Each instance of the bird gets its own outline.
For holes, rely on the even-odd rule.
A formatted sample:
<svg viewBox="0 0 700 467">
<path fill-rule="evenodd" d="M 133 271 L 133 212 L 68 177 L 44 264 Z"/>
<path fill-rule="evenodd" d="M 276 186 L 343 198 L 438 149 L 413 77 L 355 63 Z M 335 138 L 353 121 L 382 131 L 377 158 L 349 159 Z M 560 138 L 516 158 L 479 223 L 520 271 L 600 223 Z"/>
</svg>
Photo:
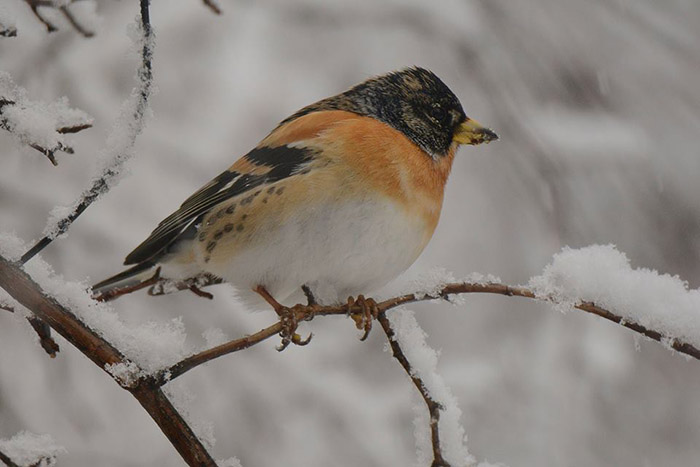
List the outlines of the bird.
<svg viewBox="0 0 700 467">
<path fill-rule="evenodd" d="M 231 283 L 241 298 L 251 305 L 262 304 L 261 297 L 281 302 L 306 298 L 320 304 L 338 304 L 348 297 L 374 292 L 404 272 L 425 248 L 438 225 L 446 184 L 458 146 L 486 143 L 499 139 L 495 132 L 467 116 L 458 98 L 438 76 L 427 69 L 414 66 L 367 79 L 346 91 L 304 107 L 279 123 L 257 146 L 185 200 L 179 208 L 159 223 L 149 236 L 126 257 L 124 264 L 132 267 L 91 287 L 95 298 L 107 300 L 150 285 L 150 293 L 159 294 L 184 289 L 212 298 L 200 287 L 221 282 Z"/>
</svg>

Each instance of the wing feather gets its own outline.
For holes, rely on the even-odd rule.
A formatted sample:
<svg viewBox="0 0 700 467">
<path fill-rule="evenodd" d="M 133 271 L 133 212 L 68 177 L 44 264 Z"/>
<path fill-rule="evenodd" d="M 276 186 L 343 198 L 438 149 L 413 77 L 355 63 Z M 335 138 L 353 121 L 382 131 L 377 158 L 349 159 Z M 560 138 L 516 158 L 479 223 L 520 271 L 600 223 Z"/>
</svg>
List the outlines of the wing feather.
<svg viewBox="0 0 700 467">
<path fill-rule="evenodd" d="M 190 232 L 194 234 L 199 219 L 223 201 L 242 195 L 254 188 L 267 185 L 299 173 L 319 154 L 317 150 L 305 147 L 283 145 L 274 147 L 258 147 L 251 151 L 228 170 L 222 173 L 204 186 L 186 200 L 179 209 L 162 221 L 145 241 L 133 250 L 126 258 L 124 264 L 136 264 L 149 260 L 155 260 L 180 238 Z M 237 166 L 247 168 L 250 173 L 242 173 L 236 170 Z"/>
</svg>

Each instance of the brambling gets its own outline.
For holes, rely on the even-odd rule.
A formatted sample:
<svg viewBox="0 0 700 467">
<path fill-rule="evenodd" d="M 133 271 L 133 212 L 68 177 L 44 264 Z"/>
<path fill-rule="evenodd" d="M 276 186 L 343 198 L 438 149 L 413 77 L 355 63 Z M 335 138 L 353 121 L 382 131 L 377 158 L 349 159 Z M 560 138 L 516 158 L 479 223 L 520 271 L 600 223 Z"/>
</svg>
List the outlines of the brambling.
<svg viewBox="0 0 700 467">
<path fill-rule="evenodd" d="M 169 282 L 207 296 L 198 287 L 225 281 L 235 286 L 243 299 L 252 300 L 262 290 L 280 301 L 301 299 L 301 290 L 321 303 L 332 304 L 351 296 L 376 290 L 406 270 L 425 248 L 438 223 L 446 183 L 458 145 L 487 143 L 498 138 L 495 133 L 467 117 L 457 97 L 436 75 L 426 69 L 415 67 L 374 77 L 342 93 L 311 104 L 282 121 L 259 145 L 188 198 L 179 209 L 163 220 L 145 241 L 129 254 L 123 264 L 135 266 L 92 287 L 96 298 L 107 299 L 156 283 L 161 287 Z"/>
</svg>

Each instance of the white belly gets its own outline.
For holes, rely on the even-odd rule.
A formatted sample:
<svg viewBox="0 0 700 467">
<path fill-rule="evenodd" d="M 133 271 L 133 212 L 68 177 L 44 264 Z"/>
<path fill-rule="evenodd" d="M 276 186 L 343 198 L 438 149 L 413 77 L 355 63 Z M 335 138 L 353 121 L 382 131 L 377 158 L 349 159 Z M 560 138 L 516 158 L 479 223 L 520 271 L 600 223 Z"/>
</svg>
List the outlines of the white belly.
<svg viewBox="0 0 700 467">
<path fill-rule="evenodd" d="M 343 205 L 333 204 L 311 207 L 287 222 L 261 227 L 249 245 L 238 250 L 234 256 L 224 261 L 199 262 L 200 267 L 234 285 L 243 299 L 252 304 L 262 304 L 261 300 L 252 299 L 252 289 L 263 284 L 276 299 L 290 306 L 301 299 L 301 285 L 308 285 L 320 303 L 333 303 L 346 300 L 349 295 L 367 294 L 387 283 L 408 268 L 423 250 L 432 232 L 426 232 L 425 222 L 418 216 L 410 216 L 399 206 L 388 200 L 378 201 L 356 200 Z"/>
</svg>

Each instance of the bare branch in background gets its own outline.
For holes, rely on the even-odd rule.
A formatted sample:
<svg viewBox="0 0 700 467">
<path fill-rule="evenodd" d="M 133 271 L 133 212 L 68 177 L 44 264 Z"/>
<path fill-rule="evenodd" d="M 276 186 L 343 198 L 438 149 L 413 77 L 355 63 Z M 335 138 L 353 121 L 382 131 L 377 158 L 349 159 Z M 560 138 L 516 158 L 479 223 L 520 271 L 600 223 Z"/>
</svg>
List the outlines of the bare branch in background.
<svg viewBox="0 0 700 467">
<path fill-rule="evenodd" d="M 62 13 L 63 15 L 71 25 L 78 33 L 87 38 L 93 37 L 95 33 L 84 28 L 76 19 L 70 10 L 70 4 L 74 3 L 81 0 L 72 0 L 67 4 L 62 5 L 58 2 L 51 0 L 25 0 L 38 20 L 46 26 L 48 33 L 58 31 L 57 27 L 42 15 L 41 15 L 38 8 L 45 8 L 56 9 Z"/>
<path fill-rule="evenodd" d="M 218 15 L 222 14 L 222 10 L 221 9 L 217 3 L 216 0 L 203 0 L 204 5 L 210 9 L 213 12 Z"/>
</svg>

